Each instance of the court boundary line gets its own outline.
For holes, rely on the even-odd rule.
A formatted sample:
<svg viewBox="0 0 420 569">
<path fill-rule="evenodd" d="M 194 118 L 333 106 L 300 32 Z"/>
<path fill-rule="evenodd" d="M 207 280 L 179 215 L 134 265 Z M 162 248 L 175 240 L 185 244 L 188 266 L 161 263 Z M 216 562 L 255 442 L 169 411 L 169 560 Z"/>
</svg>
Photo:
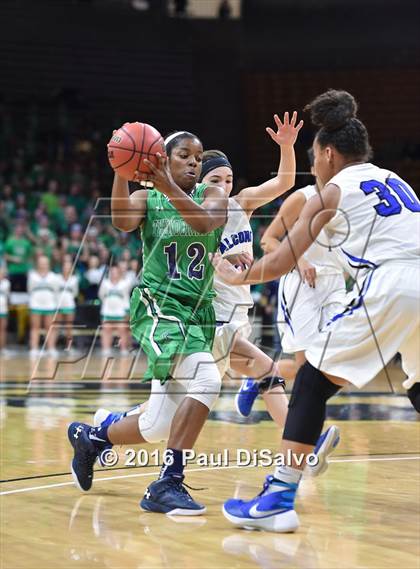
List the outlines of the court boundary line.
<svg viewBox="0 0 420 569">
<path fill-rule="evenodd" d="M 409 457 L 371 457 L 343 459 L 330 459 L 330 463 L 363 462 L 387 461 L 420 460 L 420 455 L 417 456 Z M 33 487 L 28 487 L 0 492 L 0 496 L 27 492 L 60 487 L 69 486 L 74 486 L 74 481 L 70 481 L 66 482 L 58 483 L 53 484 Z M 138 477 L 157 476 L 160 472 L 152 472 L 144 473 L 138 473 L 97 478 L 93 483 L 122 479 Z M 185 473 L 197 472 L 201 472 L 213 470 L 231 469 L 250 468 L 255 468 L 253 464 L 246 466 L 240 466 L 236 465 L 209 467 L 186 469 Z"/>
</svg>

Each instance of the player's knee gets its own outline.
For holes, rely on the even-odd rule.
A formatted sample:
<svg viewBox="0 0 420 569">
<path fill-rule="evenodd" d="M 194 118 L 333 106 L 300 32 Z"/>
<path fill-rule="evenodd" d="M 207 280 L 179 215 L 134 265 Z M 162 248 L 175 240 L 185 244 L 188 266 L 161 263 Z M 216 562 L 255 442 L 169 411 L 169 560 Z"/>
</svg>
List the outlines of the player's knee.
<svg viewBox="0 0 420 569">
<path fill-rule="evenodd" d="M 209 361 L 207 365 L 203 366 L 201 370 L 199 369 L 194 379 L 189 382 L 187 396 L 199 401 L 211 410 L 219 397 L 222 381 L 222 380 L 217 366 L 213 359 L 213 363 Z"/>
<path fill-rule="evenodd" d="M 149 443 L 157 443 L 162 441 L 166 441 L 169 437 L 170 428 L 171 428 L 172 417 L 162 415 L 156 416 L 156 414 L 151 414 L 147 408 L 139 417 L 139 429 L 141 436 Z"/>
<path fill-rule="evenodd" d="M 407 393 L 408 397 L 414 408 L 419 414 L 420 412 L 420 383 L 416 382 L 411 388 L 407 390 Z"/>
<path fill-rule="evenodd" d="M 315 400 L 323 401 L 325 402 L 336 393 L 341 387 L 329 381 L 325 375 L 319 370 L 313 366 L 309 362 L 305 362 L 299 370 L 294 383 L 291 396 L 289 403 L 289 408 L 293 406 L 302 396 L 306 399 L 313 396 Z"/>
</svg>

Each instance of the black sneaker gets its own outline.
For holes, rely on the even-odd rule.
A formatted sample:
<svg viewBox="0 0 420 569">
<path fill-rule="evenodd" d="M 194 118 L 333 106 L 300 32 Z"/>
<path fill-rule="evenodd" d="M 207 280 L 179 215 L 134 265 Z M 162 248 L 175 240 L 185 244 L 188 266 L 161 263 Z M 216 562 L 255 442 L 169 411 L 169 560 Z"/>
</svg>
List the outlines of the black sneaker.
<svg viewBox="0 0 420 569">
<path fill-rule="evenodd" d="M 140 504 L 141 508 L 147 511 L 162 513 L 169 515 L 178 515 L 193 516 L 200 515 L 206 512 L 206 507 L 196 502 L 191 496 L 183 484 L 184 476 L 171 475 L 155 481 L 148 487 Z"/>
<path fill-rule="evenodd" d="M 80 490 L 87 491 L 91 488 L 93 480 L 93 467 L 98 455 L 97 450 L 88 435 L 91 428 L 89 425 L 77 422 L 73 422 L 68 429 L 68 437 L 70 442 L 74 449 L 74 456 L 71 465 L 71 469 L 74 481 Z"/>
</svg>

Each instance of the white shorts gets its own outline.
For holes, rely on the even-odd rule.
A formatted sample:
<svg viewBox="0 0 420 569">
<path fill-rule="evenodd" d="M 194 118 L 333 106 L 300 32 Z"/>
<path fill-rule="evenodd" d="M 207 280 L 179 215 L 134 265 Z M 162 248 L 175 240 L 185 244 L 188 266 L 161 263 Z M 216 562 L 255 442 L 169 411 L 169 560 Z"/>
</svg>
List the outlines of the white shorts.
<svg viewBox="0 0 420 569">
<path fill-rule="evenodd" d="M 240 319 L 218 325 L 216 328 L 212 352 L 221 377 L 223 377 L 230 367 L 230 357 L 236 334 L 246 339 L 251 335 L 252 328 L 246 313 L 240 316 L 242 317 Z"/>
<path fill-rule="evenodd" d="M 315 288 L 311 288 L 307 283 L 302 283 L 299 271 L 295 270 L 281 277 L 279 284 L 278 299 L 278 320 L 277 324 L 283 351 L 287 353 L 293 353 L 305 350 L 309 348 L 323 326 L 330 318 L 344 307 L 346 303 L 345 281 L 342 274 L 318 275 L 315 282 Z"/>
<path fill-rule="evenodd" d="M 306 352 L 306 358 L 314 366 L 324 372 L 343 378 L 359 388 L 370 382 L 385 365 L 400 351 L 402 358 L 402 368 L 408 377 L 402 384 L 407 390 L 420 379 L 420 264 L 399 261 L 401 262 L 388 262 L 368 274 L 360 286 L 355 285 L 353 300 L 342 313 L 336 315 L 334 321 L 327 326 L 325 332 L 321 332 Z"/>
</svg>

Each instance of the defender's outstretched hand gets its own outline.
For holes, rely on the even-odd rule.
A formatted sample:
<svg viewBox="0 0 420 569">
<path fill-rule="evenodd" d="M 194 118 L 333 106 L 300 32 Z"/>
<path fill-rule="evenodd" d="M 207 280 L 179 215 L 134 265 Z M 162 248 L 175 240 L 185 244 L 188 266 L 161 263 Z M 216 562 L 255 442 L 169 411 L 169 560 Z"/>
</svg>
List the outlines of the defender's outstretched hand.
<svg viewBox="0 0 420 569">
<path fill-rule="evenodd" d="M 292 146 L 295 144 L 298 134 L 304 123 L 302 119 L 296 126 L 297 117 L 297 113 L 295 110 L 289 123 L 289 113 L 285 111 L 283 121 L 283 123 L 277 114 L 274 115 L 274 120 L 277 126 L 277 133 L 271 128 L 267 126 L 266 131 L 275 143 L 276 142 L 279 146 Z"/>
</svg>

